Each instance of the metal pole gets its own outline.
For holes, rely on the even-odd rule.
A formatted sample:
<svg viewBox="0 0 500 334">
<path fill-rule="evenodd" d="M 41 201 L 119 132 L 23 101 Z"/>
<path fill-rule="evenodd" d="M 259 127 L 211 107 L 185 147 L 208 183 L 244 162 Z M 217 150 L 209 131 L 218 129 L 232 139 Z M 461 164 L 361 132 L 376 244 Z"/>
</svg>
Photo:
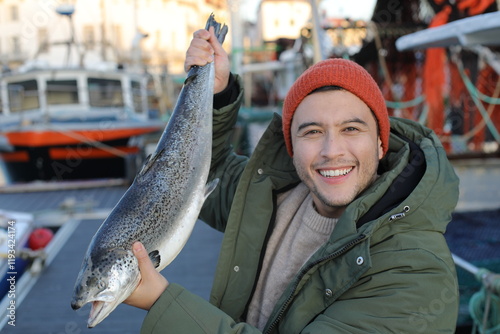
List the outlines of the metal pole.
<svg viewBox="0 0 500 334">
<path fill-rule="evenodd" d="M 473 274 L 476 278 L 479 281 L 489 290 L 497 294 L 500 294 L 500 275 L 493 273 L 488 270 L 484 268 L 479 268 L 461 258 L 454 254 L 452 254 L 453 259 L 456 265 Z"/>
<path fill-rule="evenodd" d="M 479 268 L 475 266 L 461 258 L 454 254 L 452 254 L 452 257 L 456 265 L 475 275 L 479 272 Z"/>
<path fill-rule="evenodd" d="M 138 31 L 138 11 L 137 0 L 134 0 L 133 3 L 134 21 L 134 27 L 136 34 Z"/>
<path fill-rule="evenodd" d="M 106 25 L 106 17 L 105 4 L 104 0 L 100 0 L 100 6 L 101 22 L 100 26 L 101 34 L 101 55 L 102 61 L 106 61 L 107 59 L 107 46 Z"/>
<path fill-rule="evenodd" d="M 241 68 L 243 60 L 243 52 L 242 23 L 239 11 L 240 11 L 240 0 L 228 0 L 229 7 L 230 11 L 230 15 L 231 27 L 230 25 L 232 49 L 231 56 L 232 60 L 231 62 L 232 66 L 232 70 L 234 73 L 241 74 Z"/>
<path fill-rule="evenodd" d="M 323 51 L 321 40 L 322 32 L 322 28 L 320 24 L 320 20 L 319 15 L 317 4 L 317 0 L 310 0 L 313 25 L 313 35 L 314 57 L 314 63 L 316 63 L 327 58 Z"/>
</svg>

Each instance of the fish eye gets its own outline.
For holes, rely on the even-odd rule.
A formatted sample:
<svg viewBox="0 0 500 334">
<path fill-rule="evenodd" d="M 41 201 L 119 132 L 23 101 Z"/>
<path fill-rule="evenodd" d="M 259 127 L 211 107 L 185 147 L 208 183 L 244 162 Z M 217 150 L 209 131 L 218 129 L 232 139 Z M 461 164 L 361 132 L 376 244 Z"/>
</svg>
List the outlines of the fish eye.
<svg viewBox="0 0 500 334">
<path fill-rule="evenodd" d="M 105 287 L 105 283 L 101 280 L 99 280 L 97 284 L 99 290 L 103 290 Z"/>
</svg>

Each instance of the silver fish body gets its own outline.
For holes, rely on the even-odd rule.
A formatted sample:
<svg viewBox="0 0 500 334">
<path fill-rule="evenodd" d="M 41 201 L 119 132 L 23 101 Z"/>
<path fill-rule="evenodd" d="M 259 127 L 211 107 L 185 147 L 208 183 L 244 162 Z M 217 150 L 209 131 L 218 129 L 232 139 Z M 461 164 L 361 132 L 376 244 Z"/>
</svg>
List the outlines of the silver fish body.
<svg viewBox="0 0 500 334">
<path fill-rule="evenodd" d="M 132 252 L 132 243 L 139 241 L 143 243 L 158 271 L 166 267 L 178 254 L 188 240 L 205 199 L 216 186 L 217 180 L 207 184 L 211 155 L 212 119 L 214 76 L 214 63 L 199 67 L 193 67 L 189 72 L 176 104 L 174 111 L 157 145 L 155 153 L 150 157 L 129 188 L 97 231 L 90 243 L 75 284 L 71 305 L 73 309 L 78 309 L 87 303 L 93 302 L 87 325 L 92 328 L 106 317 L 135 290 L 140 280 L 140 274 L 137 261 Z M 227 26 L 221 26 L 211 15 L 207 23 L 207 29 L 212 25 L 221 44 L 227 32 Z"/>
</svg>

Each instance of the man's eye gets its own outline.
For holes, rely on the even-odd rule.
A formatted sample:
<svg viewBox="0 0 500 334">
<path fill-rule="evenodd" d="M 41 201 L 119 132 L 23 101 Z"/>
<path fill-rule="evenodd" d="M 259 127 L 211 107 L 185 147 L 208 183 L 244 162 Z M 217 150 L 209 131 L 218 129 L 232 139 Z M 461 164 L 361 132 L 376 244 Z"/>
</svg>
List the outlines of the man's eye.
<svg viewBox="0 0 500 334">
<path fill-rule="evenodd" d="M 320 133 L 320 131 L 316 130 L 309 130 L 305 132 L 304 131 L 304 135 L 314 135 Z"/>
<path fill-rule="evenodd" d="M 358 128 L 354 127 L 348 127 L 344 129 L 346 130 L 344 131 L 349 132 L 358 131 Z"/>
</svg>

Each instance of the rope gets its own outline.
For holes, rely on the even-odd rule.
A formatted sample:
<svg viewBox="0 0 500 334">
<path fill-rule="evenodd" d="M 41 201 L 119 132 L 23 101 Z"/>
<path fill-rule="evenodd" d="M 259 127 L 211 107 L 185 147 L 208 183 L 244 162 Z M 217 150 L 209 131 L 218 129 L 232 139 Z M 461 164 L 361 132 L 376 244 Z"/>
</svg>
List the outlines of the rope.
<svg viewBox="0 0 500 334">
<path fill-rule="evenodd" d="M 384 52 L 381 39 L 378 30 L 378 25 L 371 20 L 368 24 L 371 28 L 373 32 L 374 36 L 378 59 L 386 82 L 394 99 L 396 95 L 393 89 L 393 82 L 388 68 L 385 59 Z"/>
<path fill-rule="evenodd" d="M 469 301 L 469 312 L 474 324 L 472 333 L 475 333 L 477 328 L 480 334 L 500 334 L 500 275 L 491 272 L 487 269 L 483 268 L 479 268 L 456 255 L 452 253 L 452 257 L 456 265 L 462 268 L 475 276 L 476 279 L 482 284 L 482 288 L 471 297 Z"/>
<path fill-rule="evenodd" d="M 463 69 L 463 67 L 459 66 L 459 70 L 463 80 L 468 90 L 471 94 L 473 96 L 486 103 L 496 105 L 500 105 L 500 98 L 496 97 L 495 95 L 491 97 L 484 94 L 479 91 L 474 85 Z"/>
<path fill-rule="evenodd" d="M 469 304 L 469 311 L 475 326 L 481 334 L 496 334 L 500 333 L 500 297 L 496 295 L 491 291 L 484 287 L 480 291 L 476 292 L 470 299 Z"/>
<path fill-rule="evenodd" d="M 386 105 L 388 108 L 399 109 L 414 107 L 424 102 L 425 102 L 425 95 L 421 95 L 409 101 L 385 101 Z"/>
<path fill-rule="evenodd" d="M 127 154 L 122 151 L 111 146 L 95 140 L 90 139 L 75 132 L 66 130 L 62 130 L 54 126 L 50 126 L 51 129 L 81 142 L 97 148 L 122 158 L 126 158 Z"/>
<path fill-rule="evenodd" d="M 463 81 L 464 81 L 465 85 L 471 96 L 474 103 L 478 109 L 483 119 L 482 121 L 484 122 L 497 142 L 500 142 L 500 135 L 497 130 L 495 126 L 492 122 L 490 116 L 493 111 L 492 104 L 490 104 L 489 108 L 489 112 L 485 109 L 483 105 L 477 96 L 470 90 L 472 84 L 465 73 L 462 63 L 455 57 L 454 61 L 456 64 Z M 497 96 L 500 88 L 500 80 L 499 80 L 496 87 L 495 92 Z M 474 134 L 480 130 L 479 123 L 473 130 L 477 131 Z"/>
<path fill-rule="evenodd" d="M 392 97 L 396 99 L 396 94 L 393 87 L 393 81 L 390 74 L 385 57 L 386 53 L 383 47 L 379 32 L 378 26 L 375 22 L 371 21 L 367 24 L 371 27 L 374 35 L 375 44 L 377 49 L 377 54 L 384 78 L 391 92 Z M 414 107 L 421 104 L 421 103 L 425 102 L 425 96 L 421 95 L 409 101 L 390 101 L 386 100 L 386 107 L 394 109 L 402 109 Z"/>
<path fill-rule="evenodd" d="M 418 120 L 418 123 L 422 125 L 425 125 L 427 122 L 427 116 L 429 111 L 429 107 L 428 104 L 424 104 L 424 107 L 420 116 Z"/>
</svg>

